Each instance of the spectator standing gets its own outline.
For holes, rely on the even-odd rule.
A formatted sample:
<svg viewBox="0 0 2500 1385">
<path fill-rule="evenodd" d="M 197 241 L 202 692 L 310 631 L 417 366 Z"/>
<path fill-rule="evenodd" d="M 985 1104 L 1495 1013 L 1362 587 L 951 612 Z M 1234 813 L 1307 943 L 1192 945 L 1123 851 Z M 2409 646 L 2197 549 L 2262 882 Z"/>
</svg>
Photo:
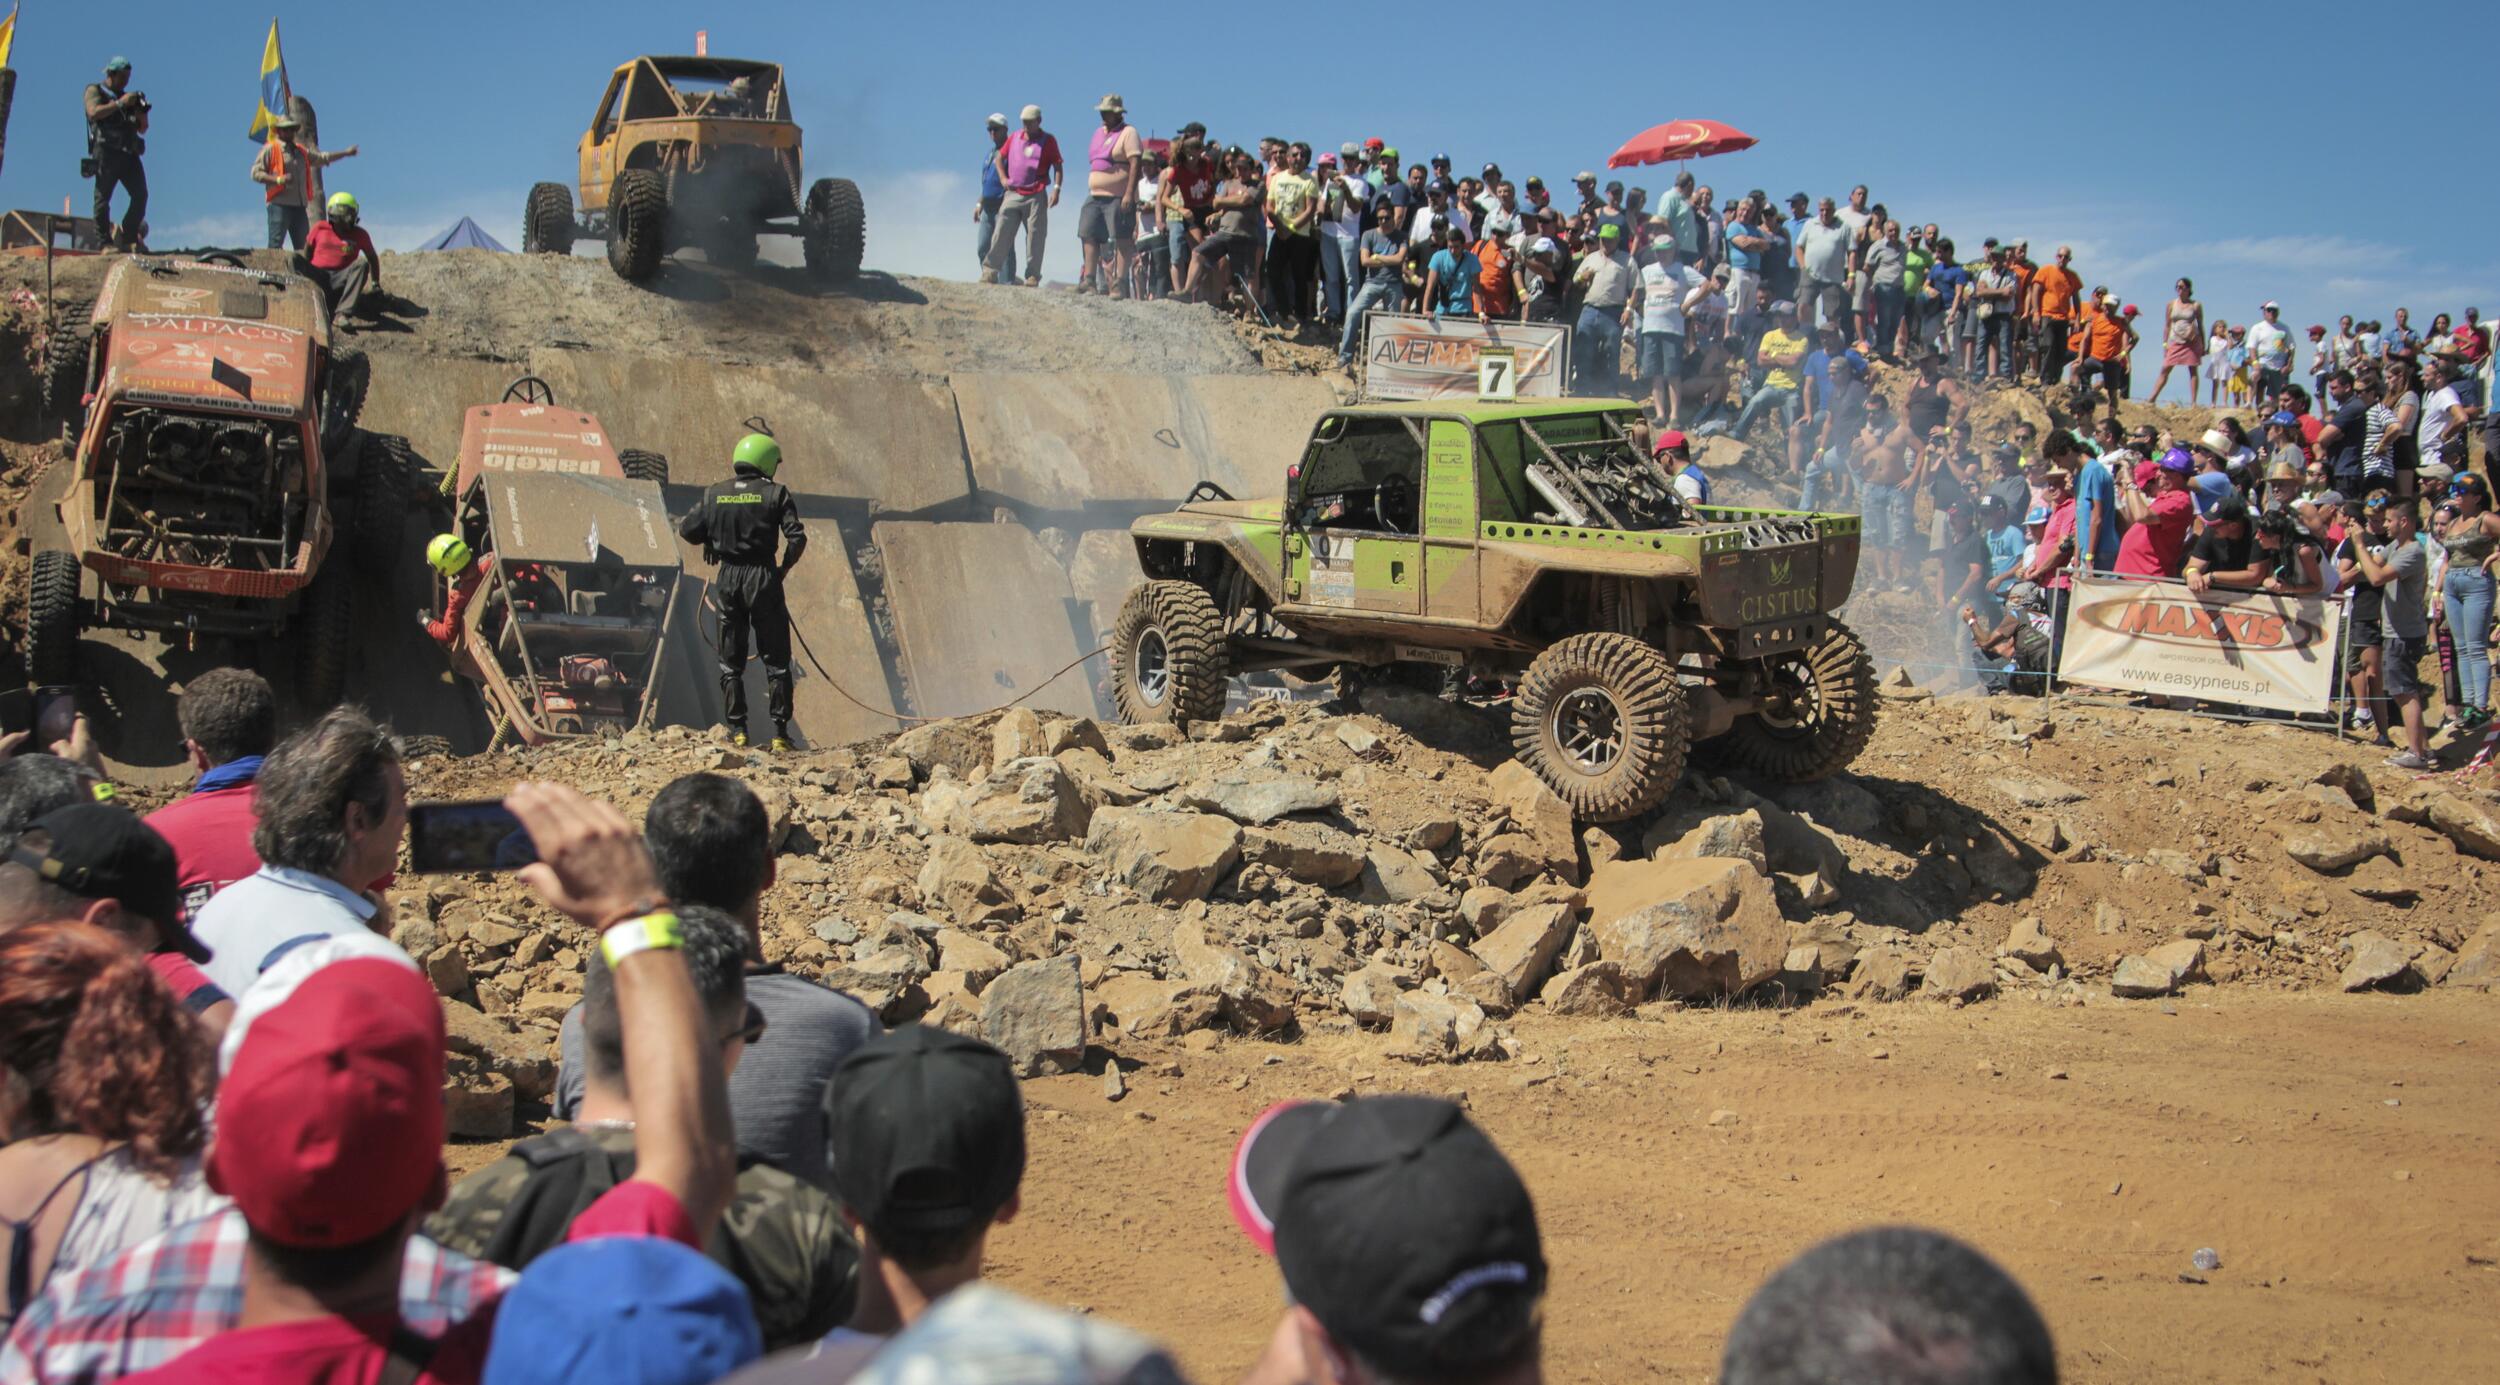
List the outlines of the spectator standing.
<svg viewBox="0 0 2500 1385">
<path fill-rule="evenodd" d="M 173 852 L 162 837 L 119 806 L 75 797 L 44 812 L 8 846 L 0 867 L 0 931 L 43 923 L 78 923 L 111 937 L 144 958 L 186 1010 L 200 1019 L 214 1038 L 232 1013 L 231 998 L 200 969 L 211 954 L 184 925 Z"/>
<path fill-rule="evenodd" d="M 1473 296 L 1473 309 L 1480 321 L 1489 322 L 1518 320 L 1521 308 L 1517 261 L 1509 241 L 1499 234 L 1487 232 L 1471 247 L 1477 266 Z"/>
<path fill-rule="evenodd" d="M 1520 261 L 1519 274 L 1523 321 L 1559 324 L 1563 321 L 1568 278 L 1564 268 L 1564 256 L 1556 240 L 1541 233 L 1529 242 L 1527 252 Z"/>
<path fill-rule="evenodd" d="M 1350 369 L 1362 335 L 1364 319 L 1376 309 L 1396 310 L 1403 293 L 1401 273 L 1410 251 L 1385 219 L 1362 233 L 1357 252 L 1363 280 L 1349 304 L 1338 356 L 1339 369 Z M 1547 256 L 1546 270 L 1550 271 L 1551 254 Z M 1550 242 L 1540 241 L 1539 246 L 1550 246 Z M 1548 299 L 1558 297 L 1548 292 Z"/>
<path fill-rule="evenodd" d="M 1226 1185 L 1235 1220 L 1254 1244 L 1275 1257 L 1289 1305 L 1251 1379 L 1473 1383 L 1477 1385 L 1523 1385 L 1541 1378 L 1541 1314 L 1547 1271 L 1533 1200 L 1512 1165 L 1456 1105 L 1435 1097 L 1387 1094 L 1338 1103 L 1291 1103 L 1269 1109 L 1243 1134 Z"/>
<path fill-rule="evenodd" d="M 1581 394 L 1613 394 L 1618 383 L 1620 346 L 1628 302 L 1637 276 L 1622 246 L 1622 230 L 1615 222 L 1600 220 L 1595 250 L 1577 266 L 1573 283 L 1584 291 L 1583 304 L 1575 332 L 1574 353 L 1580 376 Z M 1619 184 L 1611 186 L 1610 201 L 1619 193 Z"/>
<path fill-rule="evenodd" d="M 773 1044 L 748 1052 L 728 1079 L 729 1102 L 741 1155 L 780 1168 L 817 1187 L 827 1186 L 822 1090 L 843 1061 L 881 1029 L 875 1013 L 851 995 L 799 977 L 765 960 L 761 939 L 762 898 L 777 878 L 767 810 L 754 791 L 738 779 L 698 772 L 675 779 L 652 798 L 643 832 L 662 891 L 677 904 L 709 907 L 735 920 L 741 933 L 745 1000 L 755 1006 L 775 1037 Z M 567 1013 L 560 1028 L 555 1112 L 562 1119 L 580 1119 L 589 1079 L 584 1007 Z"/>
<path fill-rule="evenodd" d="M 279 951 L 308 939 L 369 931 L 387 937 L 390 923 L 369 883 L 388 877 L 394 866 L 407 818 L 405 780 L 396 748 L 386 731 L 357 708 L 337 708 L 280 744 L 266 759 L 256 782 L 254 848 L 263 863 L 259 870 L 219 892 L 196 914 L 193 930 L 213 954 L 204 969 L 224 991 L 241 997 Z"/>
<path fill-rule="evenodd" d="M 2450 483 L 2448 493 L 2459 514 L 2438 537 L 2446 553 L 2446 572 L 2440 595 L 2446 626 L 2456 646 L 2460 685 L 2458 729 L 2468 733 L 2491 722 L 2489 648 L 2495 583 L 2490 567 L 2500 535 L 2500 514 L 2494 513 L 2487 483 L 2479 473 L 2459 472 Z"/>
<path fill-rule="evenodd" d="M 314 202 L 320 169 L 358 154 L 356 145 L 334 152 L 320 151 L 303 140 L 300 123 L 290 114 L 278 114 L 270 122 L 270 137 L 252 165 L 251 180 L 264 186 L 267 217 L 267 248 L 275 250 L 292 244 L 295 249 L 306 250 L 310 228 L 309 208 Z"/>
<path fill-rule="evenodd" d="M 1080 294 L 1102 290 L 1119 299 L 1127 297 L 1136 228 L 1137 197 L 1144 155 L 1137 131 L 1126 123 L 1123 99 L 1116 93 L 1105 95 L 1096 107 L 1101 123 L 1090 139 L 1088 201 L 1080 211 L 1079 231 L 1082 259 L 1077 290 Z"/>
<path fill-rule="evenodd" d="M 2175 283 L 2173 300 L 2165 305 L 2164 351 L 2161 368 L 2148 402 L 2158 403 L 2173 368 L 2185 368 L 2192 407 L 2197 401 L 2201 366 L 2207 340 L 2202 306 L 2194 300 L 2192 281 L 2184 276 Z"/>
<path fill-rule="evenodd" d="M 2289 331 L 2280 322 L 2280 305 L 2270 299 L 2262 305 L 2262 319 L 2248 329 L 2245 340 L 2251 356 L 2254 392 L 2260 400 L 2272 401 L 2277 398 L 2289 382 L 2293 363 L 2293 344 Z"/>
<path fill-rule="evenodd" d="M 1671 425 L 1683 415 L 1681 382 L 1686 342 L 1683 302 L 1704 286 L 1701 274 L 1681 262 L 1677 239 L 1670 233 L 1653 236 L 1632 300 L 1638 314 L 1640 335 L 1636 352 L 1637 376 L 1649 385 L 1653 417 L 1662 427 Z"/>
<path fill-rule="evenodd" d="M 1005 194 L 1005 188 L 999 166 L 999 152 L 1009 136 L 1009 123 L 1002 112 L 987 116 L 986 129 L 991 145 L 981 162 L 981 191 L 974 210 L 976 229 L 976 264 L 986 269 Z"/>
<path fill-rule="evenodd" d="M 1763 283 L 1763 257 L 1769 243 L 1757 222 L 1759 213 L 1753 200 L 1749 197 L 1741 201 L 1736 212 L 1726 221 L 1726 261 L 1731 271 L 1728 289 L 1732 303 L 1751 304 L 1755 289 Z"/>
<path fill-rule="evenodd" d="M 1481 265 L 1469 246 L 1464 232 L 1453 225 L 1446 230 L 1444 246 L 1430 257 L 1426 272 L 1425 297 L 1430 312 L 1434 317 L 1475 316 L 1475 284 Z"/>
<path fill-rule="evenodd" d="M 1972 291 L 1977 339 L 1970 361 L 1974 375 L 1983 380 L 2009 381 L 2014 377 L 2010 335 L 2019 305 L 2015 302 L 2016 278 L 2007 264 L 2007 252 L 2001 247 L 1991 247 L 1983 264 L 1973 277 Z"/>
<path fill-rule="evenodd" d="M 2331 412 L 2318 438 L 2319 454 L 2328 467 L 2330 482 L 2338 492 L 2353 496 L 2363 495 L 2369 401 L 2358 391 L 2352 371 L 2337 366 L 2326 375 L 2324 384 Z"/>
<path fill-rule="evenodd" d="M 1821 200 L 1816 219 L 1797 230 L 1795 249 L 1802 284 L 1801 323 L 1809 327 L 1846 324 L 1848 296 L 1846 287 L 1851 253 L 1851 229 L 1839 218 L 1831 198 Z"/>
<path fill-rule="evenodd" d="M 2401 718 L 2407 745 L 2388 761 L 2392 767 L 2417 772 L 2430 768 L 2425 702 L 2429 690 L 2418 670 L 2430 633 L 2426 602 L 2430 556 L 2419 532 L 2419 511 L 2412 497 L 2374 497 L 2384 531 L 2384 544 L 2358 544 L 2353 551 L 2360 575 L 2381 597 L 2378 672 L 2393 720 Z"/>
<path fill-rule="evenodd" d="M 2119 544 L 2112 570 L 2121 575 L 2166 578 L 2177 576 L 2184 562 L 2184 544 L 2196 511 L 2189 486 L 2192 462 L 2186 448 L 2168 448 L 2153 466 L 2150 491 L 2138 484 L 2131 470 L 2117 475 L 2118 504 L 2130 523 Z"/>
<path fill-rule="evenodd" d="M 2119 540 L 2115 479 L 2109 463 L 2077 446 L 2068 453 L 2073 469 L 2076 510 L 2075 527 L 2078 561 L 2093 572 L 2107 572 L 2115 559 Z"/>
<path fill-rule="evenodd" d="M 137 252 L 143 249 L 149 196 L 143 158 L 150 106 L 143 93 L 128 89 L 133 67 L 127 58 L 116 56 L 105 65 L 102 82 L 89 84 L 82 97 L 86 123 L 87 157 L 93 180 L 92 214 L 102 249 Z M 125 210 L 117 231 L 111 213 L 111 198 L 117 186 L 126 194 Z"/>
<path fill-rule="evenodd" d="M 1268 254 L 1272 305 L 1287 332 L 1297 332 L 1303 321 L 1315 316 L 1319 258 L 1317 222 L 1320 209 L 1317 183 L 1310 175 L 1311 147 L 1303 142 L 1288 146 L 1285 165 L 1268 178 L 1266 204 L 1273 232 Z"/>
<path fill-rule="evenodd" d="M 1933 245 L 1934 262 L 1926 275 L 1926 324 L 1921 335 L 1925 346 L 1942 349 L 1950 360 L 1958 360 L 1965 371 L 1969 364 L 1962 351 L 1964 311 L 1973 285 L 1973 274 L 1957 261 L 1955 243 L 1948 238 L 1938 238 Z"/>
<path fill-rule="evenodd" d="M 1039 287 L 1048 227 L 1048 212 L 1057 205 L 1065 179 L 1064 164 L 1056 138 L 1043 129 L 1041 107 L 1029 103 L 1020 113 L 1021 126 L 998 147 L 994 160 L 1005 190 L 987 264 L 981 277 L 983 283 L 1013 282 L 1016 238 L 1020 229 L 1027 237 L 1023 284 L 1028 287 Z"/>
<path fill-rule="evenodd" d="M 2464 471 L 2466 432 L 2470 416 L 2457 385 L 2455 367 L 2445 359 L 2434 356 L 2422 366 L 2422 388 L 2428 393 L 2420 408 L 2420 420 L 2416 429 L 2416 448 L 2419 466 L 2425 473 L 2435 468 L 2451 474 Z"/>
<path fill-rule="evenodd" d="M 1209 233 L 1208 220 L 1219 172 L 1218 161 L 1208 152 L 1202 126 L 1195 122 L 1183 127 L 1173 144 L 1171 164 L 1162 182 L 1159 195 L 1169 253 L 1171 294 L 1181 295 L 1189 282 L 1196 245 Z"/>
<path fill-rule="evenodd" d="M 2323 324 L 2312 324 L 2308 330 L 2309 364 L 2308 373 L 2322 417 L 2329 412 L 2327 385 L 2329 378 L 2351 352 L 2350 319 L 2347 315 L 2343 333 L 2330 339 Z"/>
<path fill-rule="evenodd" d="M 1869 398 L 1867 362 L 1861 353 L 1851 348 L 1832 363 L 1832 385 L 1829 407 L 1822 411 L 1821 424 L 1809 442 L 1799 504 L 1802 509 L 1813 510 L 1837 503 L 1855 503 L 1849 496 L 1853 475 L 1851 458 L 1867 416 Z M 1836 339 L 1836 327 L 1825 330 Z"/>
<path fill-rule="evenodd" d="M 274 691 L 258 672 L 222 667 L 205 672 L 185 686 L 177 705 L 177 718 L 184 735 L 184 747 L 198 776 L 189 794 L 147 816 L 147 823 L 170 843 L 177 859 L 184 921 L 191 920 L 215 893 L 257 871 L 262 863 L 254 848 L 256 779 L 277 738 L 278 715 Z"/>
<path fill-rule="evenodd" d="M 0 936 L 0 1074 L 5 1074 L 10 1099 L 0 1106 L 0 1261 L 10 1268 L 0 1295 L 0 1319 L 13 1322 L 54 1275 L 110 1262 L 134 1244 L 215 1209 L 223 1201 L 206 1186 L 199 1164 L 212 1071 L 209 1041 L 139 954 L 110 932 L 72 921 L 23 927 Z"/>
<path fill-rule="evenodd" d="M 2039 384 L 2051 388 L 2061 385 L 2070 354 L 2069 337 L 2074 327 L 2082 281 L 2072 268 L 2072 247 L 2059 246 L 2053 265 L 2039 270 L 2031 278 L 2026 315 L 2033 324 L 2039 367 Z"/>
<path fill-rule="evenodd" d="M 1861 253 L 1861 268 L 1868 281 L 1868 308 L 1873 323 L 1867 338 L 1879 359 L 1896 363 L 1899 358 L 1897 349 L 1904 303 L 1908 248 L 1902 241 L 1899 221 L 1886 219 L 1879 234 Z"/>
<path fill-rule="evenodd" d="M 1211 232 L 1194 250 L 1183 296 L 1195 300 L 1225 303 L 1237 281 L 1249 290 L 1257 260 L 1260 207 L 1264 199 L 1263 183 L 1254 159 L 1237 145 L 1226 151 L 1219 166 L 1224 172 L 1210 200 Z"/>
<path fill-rule="evenodd" d="M 2059 1377 L 2051 1334 L 2033 1303 L 2012 1278 L 1971 1248 L 1944 1235 L 1915 1228 L 1887 1227 L 1853 1233 L 1817 1246 L 1789 1264 L 1757 1290 L 1730 1330 L 1719 1373 L 1720 1385 L 1825 1385 L 1838 1382 L 1968 1382 L 1972 1385 L 2055 1385 Z"/>
<path fill-rule="evenodd" d="M 1755 419 L 1765 410 L 1776 409 L 1779 413 L 1783 432 L 1795 422 L 1801 367 L 1808 343 L 1796 330 L 1795 305 L 1783 300 L 1769 305 L 1770 326 L 1764 334 L 1755 355 L 1755 363 L 1762 368 L 1761 384 L 1748 399 L 1726 432 L 1741 439 L 1746 435 Z"/>
<path fill-rule="evenodd" d="M 1318 222 L 1321 237 L 1319 265 L 1322 281 L 1321 319 L 1332 327 L 1342 328 L 1351 295 L 1362 279 L 1359 262 L 1359 242 L 1370 211 L 1370 190 L 1355 164 L 1339 164 L 1334 156 L 1323 156 L 1319 171 L 1321 205 Z"/>
</svg>

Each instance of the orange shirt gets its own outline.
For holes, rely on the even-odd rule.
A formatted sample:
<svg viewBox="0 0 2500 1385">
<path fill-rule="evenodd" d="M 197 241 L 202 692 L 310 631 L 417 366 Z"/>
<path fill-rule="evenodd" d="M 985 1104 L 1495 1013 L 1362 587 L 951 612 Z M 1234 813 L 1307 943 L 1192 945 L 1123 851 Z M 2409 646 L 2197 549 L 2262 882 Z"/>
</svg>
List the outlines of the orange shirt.
<svg viewBox="0 0 2500 1385">
<path fill-rule="evenodd" d="M 2066 320 L 2073 316 L 2075 300 L 2082 287 L 2079 277 L 2070 269 L 2053 264 L 2039 270 L 2034 280 L 2040 291 L 2040 317 Z"/>
<path fill-rule="evenodd" d="M 2010 268 L 2015 280 L 2011 309 L 2017 316 L 2028 315 L 2028 289 L 2037 271 L 2037 266 L 2027 261 L 2015 261 Z"/>
<path fill-rule="evenodd" d="M 2119 359 L 2125 354 L 2126 327 L 2122 318 L 2104 309 L 2088 314 L 2085 325 L 2085 355 L 2091 359 L 2107 361 Z"/>
</svg>

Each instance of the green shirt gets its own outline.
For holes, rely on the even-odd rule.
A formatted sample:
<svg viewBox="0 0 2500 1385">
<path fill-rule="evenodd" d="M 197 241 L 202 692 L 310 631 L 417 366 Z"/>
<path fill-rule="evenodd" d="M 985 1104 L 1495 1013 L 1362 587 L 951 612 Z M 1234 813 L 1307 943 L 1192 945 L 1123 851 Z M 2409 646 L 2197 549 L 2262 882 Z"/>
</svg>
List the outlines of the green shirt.
<svg viewBox="0 0 2500 1385">
<path fill-rule="evenodd" d="M 1934 263 L 1934 255 L 1923 249 L 1911 246 L 1905 254 L 1904 285 L 1907 296 L 1914 298 L 1919 296 L 1923 288 L 1928 271 Z"/>
</svg>

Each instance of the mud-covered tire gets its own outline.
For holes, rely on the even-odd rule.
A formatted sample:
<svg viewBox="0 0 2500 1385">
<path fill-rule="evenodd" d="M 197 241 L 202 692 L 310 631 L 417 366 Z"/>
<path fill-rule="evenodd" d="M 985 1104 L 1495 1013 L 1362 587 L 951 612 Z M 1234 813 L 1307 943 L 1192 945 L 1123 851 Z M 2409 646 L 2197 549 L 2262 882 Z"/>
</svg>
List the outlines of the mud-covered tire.
<svg viewBox="0 0 2500 1385">
<path fill-rule="evenodd" d="M 449 738 L 435 735 L 401 735 L 393 739 L 402 762 L 433 757 L 450 757 L 454 752 Z"/>
<path fill-rule="evenodd" d="M 845 284 L 856 278 L 864 256 L 865 232 L 864 201 L 854 181 L 840 178 L 823 178 L 810 185 L 802 213 L 803 253 L 807 269 L 822 283 Z"/>
<path fill-rule="evenodd" d="M 669 462 L 663 454 L 639 450 L 628 449 L 619 452 L 619 462 L 624 475 L 630 480 L 654 482 L 664 486 L 669 483 Z"/>
<path fill-rule="evenodd" d="M 560 183 L 540 182 L 532 186 L 526 201 L 522 237 L 522 249 L 525 254 L 571 255 L 576 229 L 571 189 Z"/>
<path fill-rule="evenodd" d="M 46 419 L 62 425 L 66 437 L 74 447 L 83 424 L 85 388 L 90 357 L 91 335 L 87 305 L 76 303 L 63 303 L 57 324 L 47 338 L 42 361 L 42 405 Z"/>
<path fill-rule="evenodd" d="M 1709 743 L 1713 759 L 1781 783 L 1803 783 L 1825 778 L 1848 767 L 1864 749 L 1873 732 L 1878 699 L 1872 663 L 1858 635 L 1835 619 L 1812 649 L 1771 661 L 1775 678 L 1794 678 L 1788 701 L 1782 708 L 1739 715 L 1727 733 Z"/>
<path fill-rule="evenodd" d="M 1630 635 L 1600 632 L 1574 635 L 1546 649 L 1528 666 L 1514 699 L 1512 733 L 1516 756 L 1556 792 L 1580 820 L 1601 823 L 1630 819 L 1658 806 L 1681 778 L 1688 749 L 1689 719 L 1687 702 L 1672 661 L 1654 646 Z"/>
<path fill-rule="evenodd" d="M 1189 581 L 1163 580 L 1142 583 L 1131 592 L 1115 621 L 1111 643 L 1113 693 L 1116 709 L 1125 724 L 1173 723 L 1220 718 L 1226 702 L 1228 673 L 1221 614 L 1205 589 Z"/>
<path fill-rule="evenodd" d="M 371 369 L 370 361 L 363 352 L 352 348 L 334 348 L 330 355 L 322 402 L 321 440 L 325 456 L 333 456 L 344 452 L 356 426 L 369 389 Z"/>
<path fill-rule="evenodd" d="M 657 271 L 665 250 L 665 231 L 668 212 L 667 187 L 656 172 L 636 168 L 619 174 L 610 190 L 607 251 L 611 267 L 621 278 L 634 283 L 650 278 Z"/>
<path fill-rule="evenodd" d="M 335 553 L 322 566 L 306 589 L 290 631 L 295 650 L 296 688 L 306 716 L 317 716 L 344 701 L 347 664 L 354 635 L 353 587 L 348 572 Z"/>
<path fill-rule="evenodd" d="M 44 550 L 34 554 L 30 571 L 25 656 L 30 681 L 36 688 L 68 685 L 76 680 L 76 647 L 80 634 L 80 602 L 81 568 L 74 555 L 64 550 Z"/>
<path fill-rule="evenodd" d="M 354 491 L 354 511 L 344 531 L 353 535 L 354 560 L 359 572 L 376 577 L 387 577 L 395 569 L 407 515 L 412 508 L 409 493 L 415 466 L 408 440 L 397 435 L 367 434 L 361 449 Z"/>
</svg>

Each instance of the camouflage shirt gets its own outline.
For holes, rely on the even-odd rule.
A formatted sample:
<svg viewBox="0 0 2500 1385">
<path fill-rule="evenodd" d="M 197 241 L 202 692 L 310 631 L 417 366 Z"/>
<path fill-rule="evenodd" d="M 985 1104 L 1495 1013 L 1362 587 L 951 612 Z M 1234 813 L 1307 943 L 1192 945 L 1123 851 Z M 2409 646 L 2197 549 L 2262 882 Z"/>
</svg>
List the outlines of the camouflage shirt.
<svg viewBox="0 0 2500 1385">
<path fill-rule="evenodd" d="M 731 1203 L 707 1244 L 707 1254 L 737 1277 L 749 1291 L 767 1350 L 814 1341 L 848 1318 L 854 1303 L 859 1258 L 829 1195 L 772 1166 L 751 1163 L 740 1171 Z M 519 1271 L 538 1255 L 561 1244 L 572 1219 L 607 1189 L 630 1178 L 635 1166 L 632 1130 L 607 1127 L 594 1129 L 568 1128 L 519 1142 L 503 1159 L 461 1180 L 450 1190 L 445 1206 L 426 1221 L 426 1235 L 459 1252 Z"/>
</svg>

